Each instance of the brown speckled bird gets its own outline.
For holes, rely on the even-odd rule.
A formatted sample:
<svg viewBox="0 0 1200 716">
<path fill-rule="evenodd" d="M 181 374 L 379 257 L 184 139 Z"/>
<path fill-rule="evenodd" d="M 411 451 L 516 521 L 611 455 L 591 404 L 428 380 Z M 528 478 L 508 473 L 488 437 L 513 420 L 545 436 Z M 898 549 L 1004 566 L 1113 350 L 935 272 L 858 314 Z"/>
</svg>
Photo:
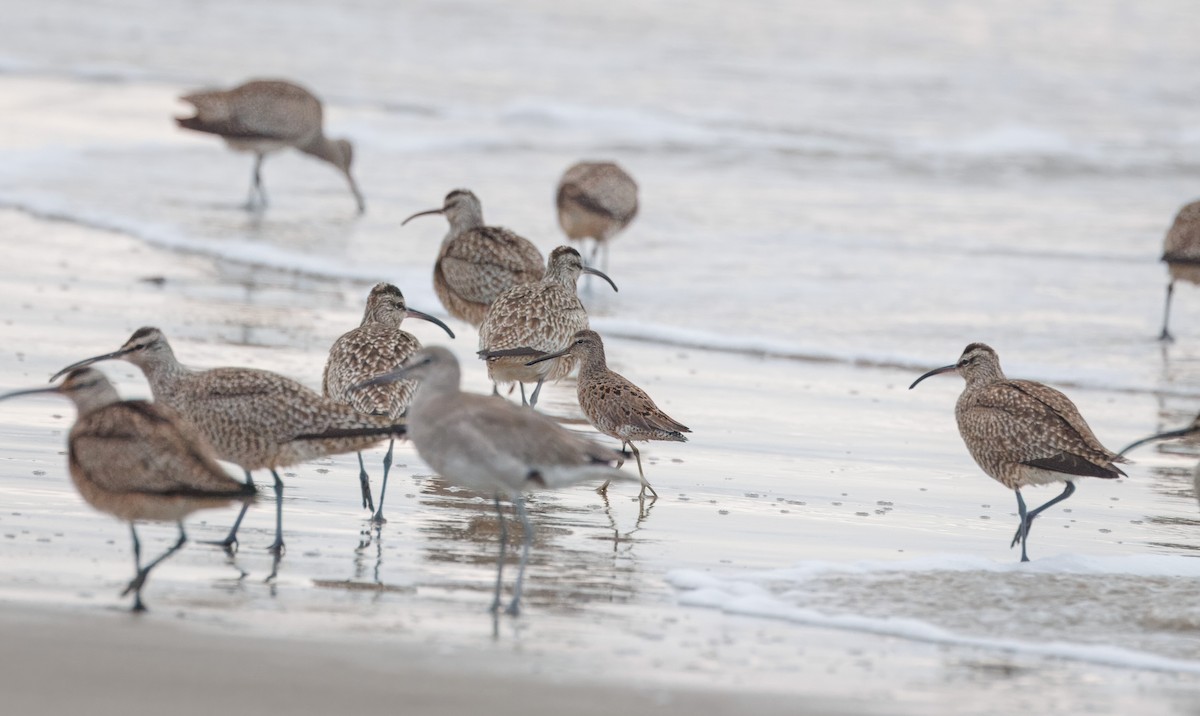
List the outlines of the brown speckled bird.
<svg viewBox="0 0 1200 716">
<path fill-rule="evenodd" d="M 284 376 L 264 370 L 231 367 L 192 371 L 178 362 L 165 336 L 157 328 L 145 327 L 136 331 L 118 351 L 79 361 L 58 374 L 102 360 L 123 359 L 139 367 L 147 378 L 155 400 L 174 409 L 195 425 L 212 444 L 219 459 L 235 463 L 244 469 L 250 482 L 250 471 L 267 467 L 273 476 L 276 501 L 276 538 L 269 549 L 277 555 L 282 554 L 282 482 L 276 469 L 319 457 L 362 450 L 391 435 L 404 435 L 405 425 L 387 416 L 362 415 L 347 405 L 341 405 Z M 243 515 L 239 516 L 227 538 L 220 544 L 230 550 L 237 543 L 236 533 Z"/>
<path fill-rule="evenodd" d="M 589 238 L 594 240 L 589 262 L 595 266 L 597 250 L 604 246 L 603 268 L 607 270 L 609 241 L 631 223 L 638 211 L 638 187 L 632 177 L 616 164 L 611 162 L 580 162 L 567 169 L 559 182 L 556 199 L 559 223 L 568 239 L 582 241 Z"/>
<path fill-rule="evenodd" d="M 608 436 L 621 441 L 622 448 L 628 445 L 636 459 L 642 481 L 641 497 L 648 491 L 657 499 L 657 494 L 645 479 L 639 452 L 632 442 L 653 440 L 686 442 L 687 438 L 682 433 L 691 432 L 689 428 L 670 417 L 658 407 L 646 392 L 622 376 L 607 367 L 603 341 L 597 333 L 591 330 L 578 331 L 567 348 L 531 361 L 529 365 L 567 355 L 571 356 L 580 363 L 577 393 L 579 404 L 584 414 L 595 429 Z M 607 480 L 598 490 L 604 492 L 609 484 Z"/>
<path fill-rule="evenodd" d="M 477 327 L 482 323 L 492 302 L 502 293 L 511 287 L 540 280 L 544 273 L 542 254 L 531 242 L 506 228 L 484 225 L 481 205 L 477 197 L 468 189 L 456 189 L 446 195 L 443 208 L 419 212 L 408 217 L 402 225 L 419 216 L 441 214 L 447 218 L 450 228 L 441 245 L 434 268 L 433 283 L 439 299 L 450 314 Z"/>
<path fill-rule="evenodd" d="M 251 152 L 256 156 L 247 208 L 264 208 L 268 202 L 261 178 L 261 166 L 266 155 L 290 147 L 329 163 L 338 169 L 346 179 L 355 198 L 360 215 L 365 211 L 365 202 L 350 171 L 353 155 L 352 145 L 347 139 L 328 139 L 323 132 L 323 111 L 321 102 L 308 90 L 291 82 L 280 80 L 253 80 L 228 90 L 207 90 L 191 93 L 179 99 L 195 107 L 195 117 L 176 117 L 179 127 L 221 136 L 233 150 Z"/>
<path fill-rule="evenodd" d="M 355 386 L 373 377 L 396 369 L 422 346 L 417 338 L 400 327 L 404 319 L 410 317 L 432 322 L 442 328 L 453 339 L 455 334 L 441 321 L 423 312 L 408 308 L 400 290 L 390 283 L 379 283 L 370 292 L 360 326 L 342 335 L 332 345 L 323 375 L 323 391 L 325 396 L 341 404 L 348 405 L 363 415 L 388 415 L 393 422 L 399 420 L 410 402 L 416 385 L 413 380 L 374 385 L 357 390 Z M 373 510 L 372 520 L 377 523 L 384 523 L 383 507 L 395 438 L 391 437 L 383 463 L 383 476 L 377 511 L 372 503 L 368 477 L 360 451 L 358 455 L 364 508 Z"/>
<path fill-rule="evenodd" d="M 1027 561 L 1026 544 L 1031 523 L 1046 508 L 1068 498 L 1075 490 L 1073 479 L 1077 477 L 1117 478 L 1126 475 L 1113 464 L 1128 462 L 1101 444 L 1071 401 L 1061 392 L 1037 382 L 1007 379 L 1002 371 L 996 352 L 984 343 L 968 344 L 957 363 L 929 371 L 913 382 L 910 389 L 928 377 L 947 372 L 957 372 L 965 379 L 966 385 L 956 404 L 955 414 L 960 433 L 971 455 L 984 472 L 1016 493 L 1021 522 L 1010 546 L 1022 545 L 1021 561 Z M 1020 491 L 1021 487 L 1051 484 L 1066 482 L 1063 493 L 1028 513 Z"/>
<path fill-rule="evenodd" d="M 79 414 L 68 436 L 68 465 L 71 478 L 83 499 L 96 509 L 130 523 L 136 573 L 122 595 L 134 592 L 133 611 L 145 611 L 140 593 L 151 570 L 186 543 L 183 520 L 195 510 L 224 507 L 235 501 L 252 502 L 256 493 L 254 486 L 241 483 L 227 474 L 218 463 L 207 440 L 189 423 L 168 407 L 139 400 L 122 401 L 105 376 L 93 368 L 72 371 L 58 387 L 24 390 L 2 395 L 0 399 L 40 393 L 59 393 L 73 401 Z M 170 549 L 143 567 L 141 563 L 140 544 L 135 525 L 139 521 L 168 521 L 177 523 L 180 537 Z"/>
<path fill-rule="evenodd" d="M 1173 340 L 1168 328 L 1170 310 L 1175 282 L 1181 280 L 1200 285 L 1200 200 L 1186 205 L 1179 210 L 1171 227 L 1165 236 L 1162 260 L 1168 264 L 1169 279 L 1166 291 L 1163 324 L 1159 340 Z"/>
<path fill-rule="evenodd" d="M 588 316 L 577 295 L 577 282 L 581 273 L 596 274 L 617 290 L 611 279 L 603 272 L 584 266 L 579 252 L 568 246 L 559 246 L 551 253 L 544 278 L 540 282 L 515 286 L 497 297 L 479 330 L 479 356 L 487 361 L 488 373 L 494 383 L 521 383 L 522 403 L 526 403 L 523 383 L 537 382 L 528 404 L 535 407 L 542 383 L 547 380 L 557 380 L 569 374 L 574 366 L 574 360 L 570 355 L 530 366 L 529 361 L 533 358 L 564 349 L 578 331 L 588 328 Z"/>
</svg>

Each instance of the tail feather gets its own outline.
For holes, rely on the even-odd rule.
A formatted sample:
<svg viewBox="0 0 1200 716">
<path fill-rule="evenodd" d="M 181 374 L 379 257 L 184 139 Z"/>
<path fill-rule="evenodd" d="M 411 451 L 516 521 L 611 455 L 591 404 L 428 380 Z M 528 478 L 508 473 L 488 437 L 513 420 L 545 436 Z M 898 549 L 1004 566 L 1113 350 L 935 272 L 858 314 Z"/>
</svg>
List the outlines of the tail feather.
<svg viewBox="0 0 1200 716">
<path fill-rule="evenodd" d="M 355 428 L 337 428 L 317 433 L 299 434 L 292 439 L 296 440 L 315 440 L 379 436 L 383 437 L 390 436 L 404 437 L 407 432 L 407 426 L 404 422 L 386 426 Z"/>
</svg>

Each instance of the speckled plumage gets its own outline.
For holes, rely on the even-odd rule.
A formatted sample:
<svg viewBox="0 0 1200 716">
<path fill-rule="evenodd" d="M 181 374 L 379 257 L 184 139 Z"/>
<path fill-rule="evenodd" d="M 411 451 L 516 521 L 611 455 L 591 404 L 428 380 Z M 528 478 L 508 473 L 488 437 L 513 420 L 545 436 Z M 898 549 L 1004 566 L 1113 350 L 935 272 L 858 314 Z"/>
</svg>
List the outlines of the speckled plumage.
<svg viewBox="0 0 1200 716">
<path fill-rule="evenodd" d="M 964 377 L 966 385 L 956 404 L 955 414 L 960 433 L 971 455 L 985 473 L 1016 492 L 1022 513 L 1025 507 L 1019 490 L 1026 486 L 1065 482 L 1068 486 L 1063 495 L 1032 512 L 1028 520 L 1021 516 L 1027 537 L 1027 525 L 1041 509 L 1071 494 L 1074 489 L 1073 480 L 1078 477 L 1117 478 L 1125 474 L 1114 464 L 1128 462 L 1101 444 L 1071 401 L 1061 392 L 1037 382 L 1008 379 L 1002 372 L 996 352 L 984 343 L 974 343 L 967 346 L 958 362 L 929 372 L 917 379 L 912 387 L 925 378 L 943 372 L 957 372 Z"/>
<path fill-rule="evenodd" d="M 254 487 L 231 478 L 217 462 L 211 446 L 195 428 L 167 406 L 138 400 L 123 402 L 105 376 L 93 368 L 73 370 L 58 388 L 23 391 L 2 397 L 39 392 L 57 392 L 73 400 L 79 413 L 68 435 L 68 467 L 72 481 L 84 500 L 94 508 L 132 524 L 138 521 L 169 521 L 179 523 L 181 539 L 164 557 L 181 547 L 185 539 L 182 520 L 197 510 L 224 507 L 234 501 L 251 502 L 256 494 Z M 135 591 L 134 610 L 144 610 L 139 593 L 148 573 L 161 558 L 143 570 L 138 559 L 138 574 L 127 591 Z M 139 549 L 134 530 L 135 552 Z"/>
<path fill-rule="evenodd" d="M 1180 280 L 1195 284 L 1200 284 L 1200 201 L 1194 201 L 1182 207 L 1177 214 L 1172 225 L 1165 236 L 1162 260 L 1168 264 L 1169 279 L 1166 291 L 1163 324 L 1160 336 L 1161 340 L 1172 340 L 1168 327 L 1170 309 L 1175 281 Z"/>
<path fill-rule="evenodd" d="M 544 260 L 539 250 L 529 241 L 506 228 L 484 225 L 481 204 L 473 193 L 465 189 L 456 189 L 446 195 L 443 208 L 419 212 L 407 218 L 404 223 L 417 216 L 429 214 L 444 214 L 450 224 L 450 228 L 441 245 L 434 267 L 433 284 L 440 301 L 450 314 L 477 327 L 482 323 L 492 302 L 503 292 L 514 286 L 540 280 L 544 273 Z"/>
<path fill-rule="evenodd" d="M 646 392 L 619 374 L 608 368 L 602 339 L 595 331 L 583 330 L 575 334 L 567 348 L 560 352 L 573 357 L 580 365 L 577 383 L 577 396 L 582 411 L 593 427 L 603 434 L 621 441 L 622 447 L 626 445 L 633 451 L 643 483 L 643 491 L 648 490 L 657 497 L 646 481 L 639 454 L 632 442 L 653 440 L 687 442 L 684 432 L 691 432 L 688 427 L 670 417 L 658 407 Z M 600 489 L 607 487 L 607 481 Z"/>
<path fill-rule="evenodd" d="M 178 411 L 210 441 L 218 458 L 235 463 L 248 472 L 269 467 L 276 481 L 277 511 L 281 509 L 282 484 L 275 469 L 320 457 L 361 450 L 377 443 L 391 435 L 403 435 L 404 425 L 388 416 L 362 415 L 349 406 L 341 405 L 284 376 L 264 370 L 228 367 L 193 372 L 178 362 L 165 336 L 156 328 L 144 327 L 135 332 L 119 351 L 78 362 L 69 368 L 118 357 L 139 367 L 147 377 L 155 400 Z M 276 552 L 282 544 L 281 534 L 277 534 Z"/>
<path fill-rule="evenodd" d="M 496 298 L 479 330 L 479 353 L 487 362 L 489 377 L 496 383 L 540 383 L 547 380 L 557 380 L 569 374 L 574 366 L 574 358 L 569 355 L 528 366 L 530 358 L 541 354 L 562 351 L 577 332 L 588 328 L 587 312 L 577 295 L 577 281 L 584 268 L 580 254 L 573 248 L 560 246 L 551 253 L 542 281 L 513 287 Z M 514 349 L 528 349 L 529 353 L 522 355 L 492 355 L 499 351 L 510 351 Z"/>
<path fill-rule="evenodd" d="M 325 396 L 338 403 L 346 405 L 363 414 L 389 416 L 393 422 L 401 417 L 411 400 L 416 384 L 413 379 L 358 388 L 364 381 L 397 368 L 422 345 L 417 338 L 400 327 L 404 319 L 411 316 L 434 322 L 454 337 L 445 325 L 427 314 L 409 309 L 401 292 L 393 284 L 379 283 L 371 290 L 360 326 L 342 335 L 332 345 L 323 375 L 323 391 Z M 360 475 L 364 499 L 364 507 L 373 509 L 365 466 Z M 391 443 L 384 460 L 384 490 L 390 466 L 393 447 Z M 379 509 L 372 518 L 384 522 L 382 511 L 384 494 L 381 490 Z"/>
<path fill-rule="evenodd" d="M 323 134 L 323 111 L 321 102 L 308 90 L 291 82 L 280 80 L 253 80 L 228 90 L 205 90 L 183 95 L 180 100 L 195 106 L 195 116 L 175 118 L 180 127 L 221 136 L 231 148 L 256 154 L 250 204 L 254 204 L 256 190 L 265 206 L 266 197 L 261 185 L 260 168 L 264 155 L 291 147 L 329 163 L 339 170 L 347 180 L 361 212 L 365 209 L 365 203 L 350 170 L 353 158 L 352 144 L 345 139 L 331 140 Z"/>
<path fill-rule="evenodd" d="M 631 176 L 613 162 L 579 162 L 566 170 L 559 183 L 556 198 L 559 224 L 570 240 L 593 239 L 596 243 L 592 251 L 593 263 L 596 250 L 601 244 L 605 245 L 634 219 L 638 210 L 638 186 Z"/>
<path fill-rule="evenodd" d="M 517 612 L 532 531 L 524 510 L 521 493 L 528 489 L 566 487 L 588 480 L 631 478 L 610 466 L 620 454 L 565 429 L 547 417 L 491 397 L 462 392 L 459 362 L 447 349 L 435 346 L 416 352 L 402 369 L 374 380 L 382 381 L 414 377 L 420 381 L 409 411 L 411 439 L 422 459 L 448 481 L 495 498 L 501 522 L 501 551 L 498 569 L 502 568 L 505 542 L 502 515 L 499 511 L 499 497 L 506 497 L 512 501 L 525 527 L 525 543 L 510 612 Z M 498 572 L 493 610 L 499 606 L 500 576 Z"/>
</svg>

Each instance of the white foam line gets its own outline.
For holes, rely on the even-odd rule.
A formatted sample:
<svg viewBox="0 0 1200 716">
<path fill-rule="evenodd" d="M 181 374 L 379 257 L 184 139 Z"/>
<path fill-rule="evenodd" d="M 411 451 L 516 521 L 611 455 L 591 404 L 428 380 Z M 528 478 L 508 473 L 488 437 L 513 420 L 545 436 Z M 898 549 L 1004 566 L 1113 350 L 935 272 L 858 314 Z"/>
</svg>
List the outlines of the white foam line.
<svg viewBox="0 0 1200 716">
<path fill-rule="evenodd" d="M 726 613 L 775 619 L 803 625 L 895 637 L 919 642 L 1068 660 L 1124 669 L 1200 674 L 1200 661 L 1181 660 L 1109 645 L 1092 645 L 1058 641 L 1039 643 L 961 635 L 920 620 L 900 618 L 879 618 L 848 614 L 827 614 L 816 610 L 793 606 L 781 601 L 761 586 L 744 581 L 724 581 L 706 574 L 685 570 L 679 570 L 667 574 L 667 582 L 684 591 L 679 600 L 682 605 L 712 608 Z"/>
</svg>

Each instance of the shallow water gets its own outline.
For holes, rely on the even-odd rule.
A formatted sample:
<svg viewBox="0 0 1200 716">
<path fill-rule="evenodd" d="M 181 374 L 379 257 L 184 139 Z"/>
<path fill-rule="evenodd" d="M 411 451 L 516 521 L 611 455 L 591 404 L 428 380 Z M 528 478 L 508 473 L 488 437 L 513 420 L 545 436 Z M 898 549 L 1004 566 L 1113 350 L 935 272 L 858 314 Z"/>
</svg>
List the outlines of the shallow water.
<svg viewBox="0 0 1200 716">
<path fill-rule="evenodd" d="M 1016 521 L 1012 495 L 981 474 L 962 447 L 952 421 L 958 378 L 907 384 L 978 339 L 996 346 L 1010 375 L 1053 381 L 1068 392 L 1109 447 L 1190 419 L 1200 402 L 1200 303 L 1192 286 L 1176 291 L 1174 346 L 1156 342 L 1166 272 L 1156 258 L 1174 210 L 1192 197 L 1200 133 L 1193 129 L 1196 49 L 1175 2 L 1033 9 L 1007 3 L 754 4 L 731 16 L 721 4 L 572 6 L 363 2 L 338 12 L 316 4 L 162 4 L 64 4 L 9 8 L 11 35 L 0 58 L 0 221 L 7 255 L 0 385 L 37 385 L 66 362 L 115 348 L 140 324 L 160 324 L 186 364 L 267 367 L 317 385 L 328 344 L 356 324 L 371 281 L 395 281 L 415 308 L 439 313 L 428 273 L 446 225 L 435 216 L 399 228 L 400 220 L 463 185 L 479 194 L 489 221 L 513 227 L 547 251 L 560 241 L 551 206 L 557 175 L 578 157 L 615 157 L 640 181 L 643 211 L 613 246 L 608 269 L 622 291 L 592 285 L 586 299 L 614 364 L 696 432 L 690 444 L 646 447 L 649 475 L 664 497 L 643 517 L 625 488 L 606 503 L 586 489 L 536 497 L 531 508 L 538 532 L 528 587 L 529 614 L 501 630 L 534 669 L 586 674 L 591 650 L 609 675 L 836 694 L 877 676 L 879 698 L 926 710 L 930 701 L 897 697 L 908 689 L 957 697 L 965 712 L 1002 712 L 993 697 L 1033 687 L 1059 705 L 1102 711 L 1147 698 L 1165 712 L 1192 701 L 1200 658 L 1200 619 L 1189 598 L 1200 541 L 1191 446 L 1143 448 L 1126 481 L 1083 481 L 1076 496 L 1038 521 L 1024 568 L 1007 547 Z M 232 563 L 194 544 L 154 575 L 146 597 L 156 611 L 217 629 L 426 642 L 443 650 L 493 648 L 486 606 L 498 533 L 489 502 L 445 487 L 402 444 L 382 530 L 370 529 L 356 503 L 354 457 L 297 466 L 288 477 L 284 520 L 290 550 L 273 585 L 263 584 L 272 519 L 268 505 L 249 513 L 243 550 Z M 125 529 L 89 511 L 69 489 L 61 453 L 71 407 L 45 398 L 0 407 L 0 597 L 110 611 L 129 568 Z M 251 74 L 300 78 L 326 99 L 330 134 L 352 136 L 369 212 L 359 219 L 337 173 L 297 155 L 272 157 L 264 172 L 272 207 L 262 216 L 241 211 L 250 160 L 171 125 L 181 89 L 237 81 Z M 577 419 L 570 381 L 544 391 L 547 411 Z M 207 512 L 191 523 L 195 540 L 221 537 L 230 516 Z M 130 396 L 148 392 L 131 366 L 104 366 Z M 454 351 L 469 362 L 475 334 L 458 324 Z M 148 543 L 165 548 L 172 531 L 148 527 Z M 487 391 L 483 370 L 467 371 L 468 388 Z M 444 341 L 435 327 L 415 326 L 422 341 Z M 379 450 L 367 462 L 377 480 Z"/>
</svg>

